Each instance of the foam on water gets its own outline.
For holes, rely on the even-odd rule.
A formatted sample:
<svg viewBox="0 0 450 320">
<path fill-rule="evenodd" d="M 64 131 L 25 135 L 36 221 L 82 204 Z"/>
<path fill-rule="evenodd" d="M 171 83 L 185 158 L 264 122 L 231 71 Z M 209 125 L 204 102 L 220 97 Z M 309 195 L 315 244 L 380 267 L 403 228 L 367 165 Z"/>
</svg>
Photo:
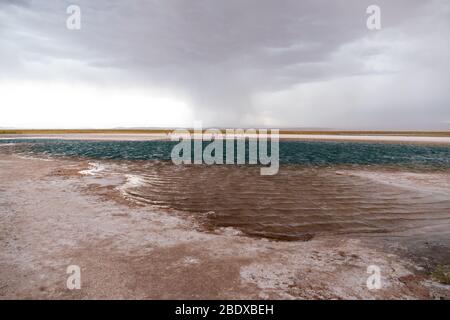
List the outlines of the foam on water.
<svg viewBox="0 0 450 320">
<path fill-rule="evenodd" d="M 145 181 L 144 177 L 134 174 L 124 174 L 125 180 L 126 178 L 125 183 L 122 184 L 115 188 L 123 195 L 121 196 L 125 197 L 125 198 L 137 203 L 141 203 L 139 201 L 133 197 L 131 192 L 130 191 L 136 188 L 138 188 L 145 185 Z M 124 167 L 127 168 L 127 166 Z"/>
<path fill-rule="evenodd" d="M 45 158 L 29 155 L 19 155 L 18 157 L 22 159 L 36 160 L 43 161 L 51 162 L 55 160 L 49 158 Z"/>
<path fill-rule="evenodd" d="M 80 174 L 85 175 L 89 175 L 93 176 L 105 170 L 105 166 L 99 163 L 93 162 L 91 162 L 89 163 L 90 167 L 89 169 L 79 171 Z"/>
</svg>

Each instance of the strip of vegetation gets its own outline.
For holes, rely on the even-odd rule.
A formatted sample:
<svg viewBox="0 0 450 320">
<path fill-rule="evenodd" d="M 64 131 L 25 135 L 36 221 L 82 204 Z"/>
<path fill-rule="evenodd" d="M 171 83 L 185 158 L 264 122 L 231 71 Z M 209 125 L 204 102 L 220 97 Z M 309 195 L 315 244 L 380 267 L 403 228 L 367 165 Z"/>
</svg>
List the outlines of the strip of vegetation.
<svg viewBox="0 0 450 320">
<path fill-rule="evenodd" d="M 433 271 L 431 275 L 433 279 L 441 283 L 446 285 L 450 285 L 450 265 L 440 265 Z"/>
</svg>

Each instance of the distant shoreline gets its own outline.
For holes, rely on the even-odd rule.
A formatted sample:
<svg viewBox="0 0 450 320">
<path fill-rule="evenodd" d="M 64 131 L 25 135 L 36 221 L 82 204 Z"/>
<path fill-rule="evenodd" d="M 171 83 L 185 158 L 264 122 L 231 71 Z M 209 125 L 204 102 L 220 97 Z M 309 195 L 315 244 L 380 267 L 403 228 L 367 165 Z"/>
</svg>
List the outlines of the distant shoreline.
<svg viewBox="0 0 450 320">
<path fill-rule="evenodd" d="M 288 131 L 280 131 L 280 140 L 289 141 L 339 141 L 356 142 L 389 143 L 408 143 L 429 144 L 450 145 L 450 132 L 382 132 L 356 131 L 350 132 L 346 131 L 336 132 L 312 132 L 306 131 L 302 132 Z M 30 130 L 13 133 L 12 132 L 0 131 L 0 140 L 15 139 L 45 139 L 78 140 L 123 141 L 142 141 L 165 140 L 170 140 L 170 136 L 171 130 L 157 130 L 153 131 L 149 130 L 144 131 L 108 130 L 100 131 L 55 130 L 49 131 Z"/>
<path fill-rule="evenodd" d="M 88 134 L 112 134 L 116 135 L 129 134 L 141 135 L 144 134 L 148 135 L 149 134 L 167 135 L 178 128 L 172 128 L 170 129 L 0 129 L 0 137 L 4 135 L 35 135 Z M 280 135 L 324 135 L 365 136 L 411 136 L 434 137 L 450 137 L 450 131 L 422 131 L 406 130 L 392 131 L 388 130 L 384 131 L 380 130 L 301 130 L 279 129 Z M 225 130 L 225 128 L 217 128 L 221 130 Z M 194 131 L 189 128 L 190 133 Z"/>
</svg>

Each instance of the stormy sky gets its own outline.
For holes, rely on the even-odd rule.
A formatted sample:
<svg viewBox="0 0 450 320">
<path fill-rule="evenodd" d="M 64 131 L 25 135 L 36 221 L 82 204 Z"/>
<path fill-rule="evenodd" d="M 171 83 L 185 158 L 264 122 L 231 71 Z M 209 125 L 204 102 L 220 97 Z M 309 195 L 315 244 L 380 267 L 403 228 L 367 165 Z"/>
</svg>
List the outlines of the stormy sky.
<svg viewBox="0 0 450 320">
<path fill-rule="evenodd" d="M 242 127 L 425 130 L 450 130 L 450 0 L 209 0 L 81 0 L 67 1 L 45 0 L 0 0 L 0 127 L 43 128 L 84 128 L 192 126 L 195 121 L 201 121 L 204 126 Z M 73 3 L 81 8 L 81 30 L 70 30 L 66 27 L 67 7 Z M 381 7 L 381 30 L 369 30 L 366 25 L 368 6 L 373 4 Z"/>
</svg>

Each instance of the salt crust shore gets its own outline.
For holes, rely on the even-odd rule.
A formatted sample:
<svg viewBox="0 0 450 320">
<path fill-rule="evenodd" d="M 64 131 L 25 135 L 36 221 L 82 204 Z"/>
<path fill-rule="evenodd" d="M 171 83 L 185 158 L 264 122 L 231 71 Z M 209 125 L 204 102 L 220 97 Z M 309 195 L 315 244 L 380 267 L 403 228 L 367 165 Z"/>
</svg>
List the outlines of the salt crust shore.
<svg viewBox="0 0 450 320">
<path fill-rule="evenodd" d="M 404 189 L 412 190 L 418 192 L 422 192 L 430 194 L 447 196 L 450 197 L 450 174 L 446 173 L 424 173 L 402 172 L 372 171 L 348 170 L 346 171 L 338 171 L 337 174 L 345 174 L 368 179 L 380 184 L 389 185 Z"/>
<path fill-rule="evenodd" d="M 324 141 L 350 141 L 373 142 L 409 143 L 436 144 L 450 145 L 450 137 L 415 136 L 385 135 L 349 135 L 305 134 L 280 134 L 280 139 L 288 140 L 309 141 L 323 140 Z M 0 136 L 0 140 L 13 139 L 37 139 L 88 140 L 123 141 L 140 141 L 163 140 L 170 140 L 171 136 L 167 134 L 55 134 L 53 135 L 4 135 Z"/>
<path fill-rule="evenodd" d="M 203 299 L 207 298 L 230 299 L 362 299 L 396 298 L 423 299 L 448 294 L 448 287 L 434 285 L 426 277 L 418 275 L 416 267 L 409 260 L 368 245 L 363 241 L 342 236 L 317 238 L 307 242 L 279 242 L 245 237 L 232 229 L 224 229 L 211 233 L 200 231 L 193 220 L 149 207 L 135 207 L 113 200 L 116 188 L 127 181 L 103 181 L 92 175 L 80 175 L 79 171 L 90 169 L 89 163 L 69 160 L 44 161 L 0 154 L 0 298 L 73 299 Z M 82 289 L 71 291 L 66 288 L 66 267 L 73 264 L 81 266 Z M 368 290 L 366 285 L 368 265 L 377 265 L 381 268 L 382 290 Z"/>
</svg>

